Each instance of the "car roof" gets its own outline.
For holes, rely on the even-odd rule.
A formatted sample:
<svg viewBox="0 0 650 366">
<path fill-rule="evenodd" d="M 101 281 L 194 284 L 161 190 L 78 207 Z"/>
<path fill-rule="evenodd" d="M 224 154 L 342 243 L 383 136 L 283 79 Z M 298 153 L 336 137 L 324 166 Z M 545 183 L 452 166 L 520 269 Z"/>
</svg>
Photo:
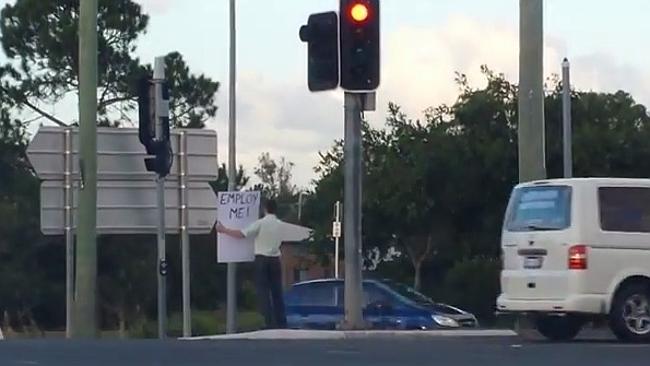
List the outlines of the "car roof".
<svg viewBox="0 0 650 366">
<path fill-rule="evenodd" d="M 293 286 L 303 286 L 312 284 L 327 283 L 343 283 L 345 279 L 327 278 L 321 278 L 323 279 L 318 279 L 299 282 L 292 285 Z M 364 279 L 363 282 L 366 283 L 380 283 L 384 282 L 382 280 L 372 279 Z"/>
<path fill-rule="evenodd" d="M 650 179 L 642 178 L 632 178 L 610 177 L 586 177 L 582 178 L 567 178 L 545 179 L 521 183 L 515 186 L 518 188 L 522 187 L 541 186 L 545 185 L 562 184 L 566 185 L 583 184 L 606 185 L 636 185 L 634 184 L 650 185 Z"/>
<path fill-rule="evenodd" d="M 317 284 L 340 283 L 344 283 L 344 279 L 340 278 L 341 279 L 331 278 L 320 278 L 322 279 L 317 279 L 298 282 L 291 285 L 291 287 L 306 286 Z M 387 278 L 364 278 L 362 282 L 365 283 L 371 283 L 390 286 L 390 285 L 399 283 L 395 281 Z"/>
</svg>

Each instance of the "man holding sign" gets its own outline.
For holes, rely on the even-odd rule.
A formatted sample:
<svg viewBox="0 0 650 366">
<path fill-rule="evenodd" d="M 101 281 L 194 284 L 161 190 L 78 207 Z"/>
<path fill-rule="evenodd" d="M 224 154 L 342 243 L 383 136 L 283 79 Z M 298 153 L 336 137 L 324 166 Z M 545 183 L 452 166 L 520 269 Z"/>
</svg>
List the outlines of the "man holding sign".
<svg viewBox="0 0 650 366">
<path fill-rule="evenodd" d="M 273 199 L 265 202 L 265 216 L 241 230 L 227 228 L 221 222 L 217 223 L 216 231 L 237 239 L 254 239 L 254 254 L 255 280 L 259 309 L 265 320 L 267 328 L 286 328 L 286 318 L 283 297 L 280 258 L 280 248 L 282 241 L 282 228 L 283 222 L 276 217 L 277 204 Z"/>
</svg>

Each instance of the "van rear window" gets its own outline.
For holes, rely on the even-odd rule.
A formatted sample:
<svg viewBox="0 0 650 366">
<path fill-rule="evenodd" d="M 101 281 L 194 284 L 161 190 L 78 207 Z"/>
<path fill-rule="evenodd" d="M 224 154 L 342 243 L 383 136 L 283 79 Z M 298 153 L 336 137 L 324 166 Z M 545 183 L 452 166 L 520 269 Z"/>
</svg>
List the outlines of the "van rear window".
<svg viewBox="0 0 650 366">
<path fill-rule="evenodd" d="M 524 187 L 516 189 L 513 193 L 508 208 L 506 226 L 507 231 L 529 231 L 552 230 L 563 230 L 570 226 L 571 196 L 571 188 L 568 186 L 542 186 L 538 187 Z"/>
</svg>

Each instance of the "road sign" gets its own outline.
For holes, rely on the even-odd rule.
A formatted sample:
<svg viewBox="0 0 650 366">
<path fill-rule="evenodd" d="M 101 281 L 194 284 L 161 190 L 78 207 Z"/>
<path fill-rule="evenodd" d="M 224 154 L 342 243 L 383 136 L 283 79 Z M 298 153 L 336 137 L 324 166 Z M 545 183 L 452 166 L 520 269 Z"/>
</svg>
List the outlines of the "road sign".
<svg viewBox="0 0 650 366">
<path fill-rule="evenodd" d="M 133 128 L 97 128 L 97 171 L 98 181 L 115 180 L 131 181 L 136 180 L 155 181 L 156 173 L 145 170 L 144 159 L 148 155 L 138 139 L 138 130 Z M 179 163 L 180 159 L 179 138 L 182 132 L 187 138 L 187 159 L 188 165 L 186 174 L 189 181 L 202 181 L 207 182 L 216 180 L 218 172 L 217 153 L 217 136 L 215 131 L 200 129 L 177 129 L 172 131 L 171 142 L 174 154 L 174 162 L 166 180 L 178 180 L 180 175 Z M 63 181 L 66 172 L 65 165 L 65 140 L 66 128 L 58 127 L 41 127 L 27 149 L 27 154 L 32 165 L 41 179 L 48 181 L 56 180 Z M 71 172 L 73 180 L 79 180 L 79 151 L 78 128 L 70 128 L 72 164 Z"/>
<path fill-rule="evenodd" d="M 339 222 L 333 222 L 332 235 L 335 238 L 340 238 L 341 236 L 341 228 L 342 230 L 341 223 Z"/>
<path fill-rule="evenodd" d="M 97 144 L 98 153 L 97 233 L 102 234 L 154 234 L 158 225 L 156 213 L 156 174 L 145 169 L 144 159 L 147 155 L 138 138 L 138 130 L 130 128 L 98 128 Z M 217 216 L 216 196 L 208 182 L 217 180 L 218 171 L 216 131 L 192 129 L 177 129 L 172 132 L 171 139 L 174 155 L 174 163 L 166 179 L 165 190 L 167 233 L 177 233 L 186 225 L 190 234 L 205 234 L 211 231 Z M 72 230 L 77 222 L 76 211 L 80 181 L 78 158 L 78 132 L 77 128 L 41 127 L 29 146 L 27 152 L 31 163 L 40 178 L 44 180 L 41 187 L 41 227 L 44 235 L 62 235 L 66 229 L 66 207 L 70 207 Z M 181 221 L 186 210 L 188 222 L 184 225 Z M 180 201 L 185 196 L 185 202 Z"/>
<path fill-rule="evenodd" d="M 158 225 L 156 198 L 156 181 L 99 181 L 97 188 L 97 234 L 156 234 Z M 210 232 L 216 220 L 217 210 L 216 194 L 207 182 L 190 182 L 186 188 L 188 200 L 186 207 L 188 214 L 188 234 L 202 234 Z M 41 228 L 44 235 L 63 235 L 65 231 L 65 194 L 64 183 L 59 181 L 44 181 L 41 186 Z M 181 206 L 178 182 L 166 182 L 165 187 L 166 219 L 166 230 L 168 234 L 179 233 L 181 226 Z M 78 196 L 78 181 L 73 186 L 73 210 L 72 229 L 76 231 Z"/>
</svg>

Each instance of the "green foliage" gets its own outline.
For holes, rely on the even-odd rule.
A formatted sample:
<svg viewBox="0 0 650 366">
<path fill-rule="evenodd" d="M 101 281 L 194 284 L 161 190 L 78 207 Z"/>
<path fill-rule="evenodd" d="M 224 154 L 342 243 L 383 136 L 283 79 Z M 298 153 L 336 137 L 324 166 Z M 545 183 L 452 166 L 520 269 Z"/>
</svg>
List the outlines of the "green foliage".
<svg viewBox="0 0 650 366">
<path fill-rule="evenodd" d="M 298 207 L 299 193 L 296 186 L 292 182 L 292 171 L 294 164 L 283 157 L 282 156 L 278 162 L 267 153 L 262 153 L 258 159 L 258 166 L 253 170 L 260 182 L 251 189 L 261 191 L 263 198 L 270 199 L 275 199 L 278 205 L 278 216 L 287 221 L 298 222 Z"/>
<path fill-rule="evenodd" d="M 476 257 L 474 258 L 461 260 L 453 265 L 446 275 L 443 285 L 442 296 L 445 302 L 449 303 L 471 312 L 481 319 L 483 322 L 488 324 L 494 321 L 494 315 L 496 303 L 496 294 L 498 294 L 500 288 L 499 279 L 501 267 L 500 260 L 487 257 Z"/>
<path fill-rule="evenodd" d="M 488 319 L 492 316 L 497 290 L 494 273 L 499 272 L 493 258 L 498 258 L 501 225 L 509 194 L 518 179 L 517 86 L 485 67 L 481 67 L 488 85 L 477 89 L 469 86 L 464 75 L 456 75 L 460 93 L 455 103 L 427 109 L 422 120 L 410 120 L 395 103 L 389 105 L 387 119 L 382 129 L 363 125 L 364 158 L 363 241 L 365 254 L 375 247 L 384 253 L 395 247 L 409 260 L 379 264 L 378 271 L 394 278 L 411 278 L 415 285 L 472 309 Z M 607 93 L 572 91 L 574 170 L 575 176 L 605 176 L 646 177 L 650 167 L 650 118 L 646 109 L 625 92 Z M 321 155 L 314 192 L 305 211 L 308 225 L 315 229 L 315 243 L 325 254 L 331 247 L 330 233 L 334 201 L 342 199 L 342 143 L 336 140 L 331 149 Z M 555 79 L 551 79 L 545 100 L 547 139 L 547 165 L 550 178 L 562 175 L 561 84 Z M 471 290 L 454 293 L 451 288 L 464 287 Z M 412 269 L 398 268 L 399 264 L 411 264 Z"/>
<path fill-rule="evenodd" d="M 0 30 L 2 47 L 9 61 L 6 79 L 1 88 L 16 104 L 18 108 L 26 109 L 41 117 L 61 125 L 75 124 L 75 121 L 66 121 L 45 111 L 44 106 L 53 105 L 78 90 L 79 55 L 78 46 L 79 0 L 18 0 L 13 4 L 6 4 L 0 15 Z M 146 32 L 150 17 L 143 13 L 140 5 L 132 0 L 100 0 L 98 11 L 98 123 L 103 126 L 117 126 L 124 123 L 133 122 L 131 118 L 136 107 L 135 98 L 137 81 L 144 73 L 152 74 L 150 64 L 144 64 L 134 55 L 138 38 Z M 179 52 L 170 52 L 165 58 L 167 74 L 171 89 L 170 119 L 172 124 L 179 127 L 202 128 L 208 119 L 215 116 L 217 109 L 214 96 L 220 85 L 205 76 L 192 74 Z"/>
<path fill-rule="evenodd" d="M 192 332 L 194 336 L 221 334 L 226 332 L 226 316 L 225 312 L 199 311 L 194 310 L 192 313 Z M 255 312 L 246 311 L 238 312 L 238 330 L 244 332 L 260 329 L 264 322 L 261 316 Z M 143 320 L 136 326 L 129 330 L 129 338 L 153 338 L 157 337 L 157 322 L 152 320 Z M 178 337 L 182 336 L 182 313 L 173 313 L 168 320 L 168 335 L 172 337 Z"/>
</svg>

